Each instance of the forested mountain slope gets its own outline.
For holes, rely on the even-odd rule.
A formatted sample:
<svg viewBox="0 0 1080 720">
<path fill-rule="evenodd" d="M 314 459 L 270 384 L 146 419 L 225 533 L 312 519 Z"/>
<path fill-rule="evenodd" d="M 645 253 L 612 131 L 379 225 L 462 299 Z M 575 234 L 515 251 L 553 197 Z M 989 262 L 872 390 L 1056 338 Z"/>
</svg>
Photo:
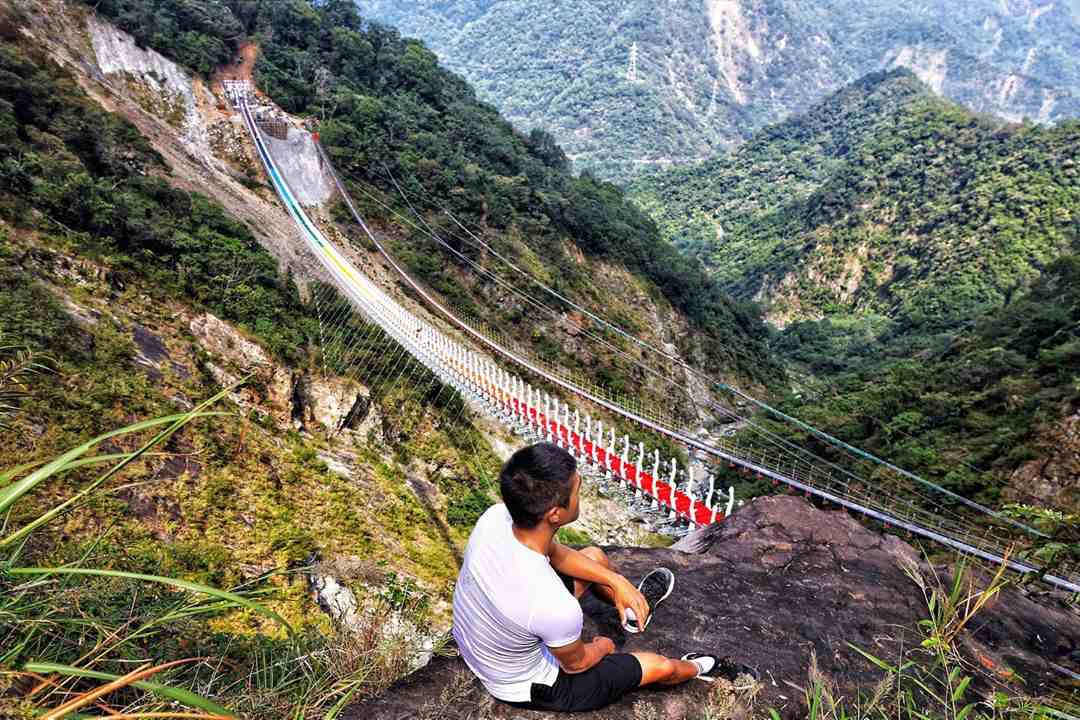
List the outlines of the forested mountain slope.
<svg viewBox="0 0 1080 720">
<path fill-rule="evenodd" d="M 520 262 L 548 271 L 561 290 L 613 307 L 661 338 L 678 340 L 713 364 L 753 377 L 778 376 L 753 310 L 727 300 L 696 266 L 658 243 L 657 230 L 613 186 L 570 176 L 549 137 L 517 135 L 455 79 L 439 72 L 421 46 L 359 22 L 349 4 L 192 0 L 94 3 L 197 73 L 140 48 L 85 3 L 61 0 L 0 0 L 0 510 L 0 717 L 37 717 L 75 699 L 79 714 L 175 715 L 184 710 L 248 718 L 341 717 L 344 706 L 371 696 L 432 655 L 446 626 L 449 597 L 467 532 L 495 496 L 495 471 L 514 438 L 482 425 L 457 396 L 353 317 L 354 373 L 325 354 L 323 315 L 286 250 L 296 230 L 252 164 L 240 124 L 205 76 L 247 39 L 262 49 L 256 79 L 285 107 L 319 117 L 324 139 L 378 227 L 425 280 L 462 305 L 475 305 L 560 361 L 574 349 L 548 338 L 553 327 L 515 319 L 515 304 L 465 269 L 445 262 L 399 217 L 410 205 L 394 193 L 389 173 L 415 191 L 412 203 L 426 203 L 425 192 L 477 226 Z M 1040 317 L 1035 337 L 1010 322 L 1007 360 L 1039 358 L 1038 383 L 1022 386 L 1059 407 L 1069 402 L 1067 376 L 1045 373 L 1074 357 L 1075 315 L 1064 312 Z M 582 509 L 605 534 L 566 536 L 568 542 L 639 543 L 654 541 L 603 497 L 589 496 Z M 211 409 L 222 414 L 197 419 L 135 459 L 161 426 L 129 427 L 156 416 L 180 417 L 228 386 Z M 1075 308 L 1076 270 L 1064 265 L 1046 274 L 1046 295 Z M 123 425 L 130 429 L 95 446 L 94 464 L 61 466 L 58 454 Z M 793 544 L 753 531 L 746 551 L 760 557 L 761 539 L 788 560 Z M 151 662 L 152 683 L 109 682 Z M 827 519 L 793 521 L 817 541 Z M 600 361 L 588 368 L 617 382 L 623 369 Z M 1014 403 L 1011 370 L 995 400 Z M 861 616 L 867 607 L 846 590 L 837 595 Z M 820 559 L 836 572 L 836 548 L 825 543 Z M 421 206 L 429 222 L 446 224 L 433 204 Z M 334 211 L 310 210 L 332 232 Z M 804 623 L 819 640 L 837 628 Z M 449 686 L 429 714 L 444 712 Z M 748 357 L 749 366 L 730 363 L 728 352 Z M 671 310 L 660 289 L 692 319 Z M 709 332 L 699 349 L 688 337 Z"/>
<path fill-rule="evenodd" d="M 872 74 L 840 91 L 805 114 L 765 129 L 725 158 L 640 179 L 631 194 L 657 217 L 666 236 L 704 263 L 735 295 L 760 299 L 770 320 L 784 328 L 774 347 L 798 380 L 783 407 L 807 422 L 948 488 L 995 505 L 1006 497 L 1076 506 L 1075 439 L 1069 427 L 1080 401 L 1076 281 L 1080 196 L 1080 122 L 1066 122 L 1055 128 L 1009 124 L 976 115 L 936 95 L 907 70 Z M 1027 463 L 1043 468 L 1021 471 L 1039 490 L 1011 478 Z"/>
<path fill-rule="evenodd" d="M 865 2 L 790 0 L 674 0 L 662 2 L 599 0 L 569 2 L 458 0 L 357 0 L 362 12 L 422 39 L 520 127 L 549 129 L 579 166 L 620 181 L 671 163 L 682 164 L 708 156 L 751 136 L 756 129 L 803 110 L 848 82 L 879 69 L 908 66 L 935 90 L 974 109 L 1016 120 L 1054 121 L 1080 115 L 1080 11 L 1075 2 L 1019 0 Z M 628 80 L 631 45 L 637 43 L 637 81 Z"/>
<path fill-rule="evenodd" d="M 366 216 L 398 227 L 396 250 L 414 272 L 464 310 L 548 347 L 552 356 L 612 382 L 634 372 L 632 366 L 576 352 L 563 333 L 528 315 L 528 307 L 473 272 L 464 261 L 430 241 L 408 204 L 412 203 L 434 230 L 472 260 L 498 270 L 498 263 L 467 238 L 445 211 L 483 235 L 497 249 L 583 304 L 606 310 L 621 323 L 660 342 L 676 343 L 681 352 L 717 372 L 734 374 L 752 382 L 768 382 L 779 375 L 765 345 L 765 332 L 753 307 L 732 302 L 700 268 L 661 240 L 653 223 L 615 187 L 589 177 L 574 177 L 563 152 L 546 132 L 519 133 L 490 106 L 478 101 L 470 85 L 440 67 L 435 56 L 418 41 L 402 39 L 396 30 L 365 22 L 351 2 L 178 2 L 174 0 L 105 0 L 91 4 L 142 41 L 198 71 L 230 59 L 239 37 L 250 36 L 261 48 L 255 68 L 255 83 L 286 111 L 317 118 L 323 143 L 354 188 Z M 688 323 L 681 332 L 667 332 L 672 323 L 644 317 L 625 299 L 650 294 L 659 307 L 672 306 Z"/>
<path fill-rule="evenodd" d="M 966 330 L 935 350 L 921 349 L 917 335 L 902 345 L 896 339 L 887 347 L 858 325 L 827 320 L 794 324 L 781 339 L 779 351 L 815 378 L 785 401 L 785 408 L 810 423 L 957 492 L 999 507 L 1004 501 L 1032 503 L 1064 513 L 1080 513 L 1080 307 L 1080 243 L 1075 240 L 1072 249 L 1047 266 L 1028 292 L 1018 292 L 1009 304 L 970 321 Z M 1063 560 L 1070 552 L 1059 548 Z"/>
<path fill-rule="evenodd" d="M 211 407 L 218 417 L 199 419 L 115 473 L 109 471 L 147 441 L 157 428 L 115 436 L 93 449 L 110 462 L 58 473 L 7 505 L 0 535 L 0 717 L 31 717 L 62 702 L 17 681 L 27 661 L 62 663 L 122 674 L 131 660 L 209 657 L 221 659 L 210 685 L 192 664 L 159 678 L 230 708 L 230 716 L 282 718 L 297 702 L 317 707 L 326 699 L 305 694 L 361 671 L 369 689 L 405 670 L 424 641 L 408 613 L 380 593 L 424 599 L 423 617 L 439 622 L 438 595 L 456 573 L 455 554 L 467 524 L 490 502 L 490 474 L 499 466 L 488 439 L 461 418 L 461 401 L 453 393 L 335 373 L 317 360 L 318 315 L 254 234 L 215 200 L 184 187 L 198 181 L 188 166 L 173 165 L 153 147 L 184 132 L 149 110 L 136 125 L 101 105 L 128 110 L 135 76 L 105 78 L 91 48 L 83 10 L 57 4 L 27 8 L 0 1 L 0 491 L 9 500 L 33 469 L 101 434 L 162 416 L 175 416 L 247 377 L 247 382 Z M 378 608 L 399 624 L 383 640 L 399 646 L 397 661 L 374 648 L 331 669 L 317 659 L 286 680 L 247 684 L 265 658 L 296 668 L 312 661 L 311 652 L 342 657 L 327 618 L 294 568 L 321 560 L 352 569 L 314 570 L 331 574 L 357 593 L 361 607 Z M 8 572 L 13 566 L 68 566 L 109 572 L 127 572 L 235 589 L 283 617 L 305 639 L 300 643 L 266 615 L 168 584 L 105 576 L 40 582 Z M 77 65 L 62 65 L 52 50 L 66 30 L 87 43 Z M 112 695 L 108 701 L 129 708 L 163 709 L 152 697 Z M 428 488 L 428 505 L 408 489 L 406 476 Z M 372 362 L 392 348 L 372 346 Z"/>
<path fill-rule="evenodd" d="M 842 90 L 806 114 L 765 129 L 730 156 L 642 180 L 634 188 L 634 197 L 654 214 L 667 236 L 689 254 L 700 257 L 725 288 L 741 297 L 761 299 L 773 323 L 851 315 L 895 323 L 900 330 L 922 327 L 928 331 L 960 327 L 1022 292 L 1076 238 L 1080 192 L 1080 123 L 1068 122 L 1057 128 L 1004 124 L 975 115 L 933 94 L 907 70 L 872 75 Z"/>
</svg>

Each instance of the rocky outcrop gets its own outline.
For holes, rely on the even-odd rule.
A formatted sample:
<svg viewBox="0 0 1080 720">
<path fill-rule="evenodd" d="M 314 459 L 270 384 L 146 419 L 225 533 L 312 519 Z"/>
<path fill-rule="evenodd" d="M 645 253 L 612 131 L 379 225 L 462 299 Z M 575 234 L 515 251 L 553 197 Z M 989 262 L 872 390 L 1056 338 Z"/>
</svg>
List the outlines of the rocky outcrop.
<svg viewBox="0 0 1080 720">
<path fill-rule="evenodd" d="M 306 206 L 320 205 L 328 200 L 334 192 L 333 184 L 322 164 L 320 156 L 310 133 L 295 127 L 288 127 L 287 139 L 279 139 L 268 135 L 264 138 L 275 161 L 300 203 Z"/>
<path fill-rule="evenodd" d="M 207 356 L 201 364 L 215 381 L 223 386 L 232 386 L 249 374 L 255 380 L 238 389 L 232 398 L 245 406 L 255 407 L 269 414 L 280 424 L 311 430 L 318 428 L 333 434 L 348 430 L 366 440 L 373 431 L 378 436 L 382 422 L 372 406 L 369 389 L 352 379 L 294 371 L 276 363 L 264 349 L 228 323 L 208 313 L 193 317 L 188 328 Z"/>
<path fill-rule="evenodd" d="M 309 427 L 313 423 L 317 423 L 329 432 L 336 433 L 344 431 L 354 432 L 362 439 L 367 438 L 370 432 L 380 433 L 381 424 L 374 410 L 368 388 L 353 380 L 334 376 L 321 376 L 306 374 L 293 377 L 293 420 L 303 427 Z"/>
<path fill-rule="evenodd" d="M 1043 456 L 1025 463 L 1013 473 L 1006 489 L 1006 496 L 1013 501 L 1043 506 L 1080 510 L 1080 412 L 1063 419 L 1042 437 Z"/>
<path fill-rule="evenodd" d="M 622 651 L 651 650 L 673 655 L 703 649 L 731 656 L 755 669 L 762 679 L 757 707 L 774 707 L 786 717 L 804 717 L 799 688 L 806 685 L 811 653 L 815 654 L 821 670 L 845 691 L 879 682 L 882 673 L 849 647 L 849 643 L 885 659 L 895 659 L 902 644 L 907 648 L 921 639 L 916 623 L 927 613 L 921 592 L 900 566 L 917 559 L 917 552 L 901 540 L 869 531 L 845 513 L 820 511 L 800 498 L 772 497 L 753 502 L 724 523 L 694 534 L 670 549 L 610 548 L 608 552 L 619 571 L 634 579 L 660 564 L 673 569 L 679 579 L 676 589 L 643 636 L 625 636 L 612 609 L 587 596 L 583 603 L 586 613 L 585 636 L 608 635 Z M 1019 591 L 1007 589 L 960 640 L 966 653 L 990 673 L 1012 671 L 1025 679 L 1024 692 L 1034 695 L 1046 693 L 1064 668 L 1078 664 L 1074 654 L 1080 642 L 1080 618 L 1062 608 L 1037 603 Z M 519 710 L 494 702 L 470 676 L 461 659 L 440 657 L 379 697 L 350 707 L 342 716 L 354 720 L 382 720 L 430 716 L 454 720 L 496 718 L 531 720 L 560 716 Z M 605 710 L 574 716 L 596 720 L 634 717 L 701 718 L 708 703 L 715 701 L 715 688 L 693 681 L 673 690 L 640 690 Z"/>
<path fill-rule="evenodd" d="M 102 21 L 93 13 L 87 17 L 86 26 L 98 68 L 106 76 L 129 85 L 128 90 L 145 111 L 156 115 L 178 129 L 180 138 L 188 152 L 204 162 L 216 162 L 210 149 L 208 135 L 199 107 L 216 104 L 214 98 L 198 78 L 194 78 L 177 65 L 152 49 L 139 47 L 131 36 L 107 22 Z"/>
<path fill-rule="evenodd" d="M 332 569 L 319 564 L 308 576 L 309 589 L 320 608 L 330 617 L 338 631 L 354 637 L 359 642 L 368 642 L 377 646 L 381 643 L 411 648 L 408 659 L 408 671 L 425 666 L 431 659 L 434 649 L 434 639 L 430 631 L 419 627 L 401 611 L 395 609 L 381 597 L 381 593 L 373 593 L 369 587 L 369 595 L 363 603 L 350 588 L 327 571 Z"/>
<path fill-rule="evenodd" d="M 233 400 L 245 407 L 260 407 L 283 425 L 292 418 L 292 374 L 288 369 L 277 365 L 262 347 L 245 336 L 230 324 L 208 312 L 190 319 L 189 329 L 206 356 L 200 364 L 220 386 L 231 387 L 249 375 L 256 379 L 256 384 L 249 383 L 230 394 Z"/>
</svg>

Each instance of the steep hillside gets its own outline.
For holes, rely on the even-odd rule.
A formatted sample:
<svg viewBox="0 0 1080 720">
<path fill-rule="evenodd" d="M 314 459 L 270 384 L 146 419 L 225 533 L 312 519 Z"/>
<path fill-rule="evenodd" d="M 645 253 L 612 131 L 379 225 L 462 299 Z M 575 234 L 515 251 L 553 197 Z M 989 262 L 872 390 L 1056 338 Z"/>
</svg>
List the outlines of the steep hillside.
<svg viewBox="0 0 1080 720">
<path fill-rule="evenodd" d="M 850 81 L 876 70 L 907 66 L 935 90 L 976 110 L 1018 120 L 1054 121 L 1080 115 L 1080 16 L 1074 3 L 1060 1 L 888 2 L 716 0 L 545 2 L 526 0 L 493 3 L 480 0 L 358 0 L 362 12 L 427 41 L 447 64 L 476 85 L 482 97 L 498 106 L 518 127 L 549 129 L 578 166 L 620 181 L 666 166 L 708 157 L 749 137 L 756 130 L 806 108 Z M 631 45 L 637 44 L 637 80 L 629 79 Z"/>
<path fill-rule="evenodd" d="M 810 376 L 799 393 L 788 397 L 782 406 L 808 422 L 955 491 L 998 507 L 1004 501 L 1031 503 L 1061 512 L 1080 512 L 1080 482 L 1077 427 L 1080 410 L 1080 243 L 1075 240 L 1072 249 L 1047 266 L 1029 292 L 1018 292 L 1007 306 L 970 320 L 967 328 L 933 343 L 916 332 L 884 338 L 872 337 L 863 323 L 826 320 L 793 324 L 779 340 L 779 351 Z"/>
<path fill-rule="evenodd" d="M 234 122 L 207 85 L 158 53 L 146 50 L 79 4 L 2 2 L 0 8 L 0 498 L 5 503 L 0 538 L 0 717 L 33 717 L 99 680 L 95 673 L 125 673 L 132 662 L 191 658 L 155 677 L 174 689 L 189 688 L 212 705 L 192 705 L 191 696 L 118 691 L 96 706 L 141 710 L 211 709 L 219 702 L 246 718 L 322 715 L 344 694 L 362 698 L 426 659 L 447 624 L 447 598 L 469 527 L 493 499 L 499 456 L 517 440 L 478 421 L 458 396 L 420 368 L 402 363 L 393 345 L 356 320 L 355 368 L 344 374 L 320 352 L 320 319 L 309 286 L 290 271 L 293 227 L 253 172 Z M 133 463 L 123 459 L 153 437 L 154 427 L 114 436 L 97 447 L 99 461 L 52 475 L 22 494 L 22 484 L 46 462 L 93 437 L 153 418 L 185 413 L 224 387 L 232 389 L 210 409 L 221 414 L 197 420 Z M 611 530 L 604 498 L 590 497 L 586 531 L 601 539 Z M 105 574 L 65 579 L 18 575 L 12 569 L 61 566 Z M 619 528 L 612 537 L 633 543 L 650 541 L 640 528 Z M 353 598 L 352 626 L 331 613 L 344 597 Z M 58 663 L 67 670 L 40 669 L 27 676 L 26 662 Z M 235 594 L 213 596 L 179 583 L 199 583 Z M 72 665 L 93 680 L 64 680 Z"/>
<path fill-rule="evenodd" d="M 0 511 L 0 716 L 30 719 L 74 700 L 78 716 L 147 717 L 202 710 L 200 717 L 340 717 L 345 705 L 371 697 L 439 650 L 463 541 L 476 516 L 491 502 L 498 457 L 515 440 L 479 422 L 456 395 L 353 317 L 354 371 L 326 357 L 314 285 L 296 266 L 294 228 L 253 164 L 242 130 L 216 91 L 221 68 L 208 79 L 133 41 L 83 4 L 49 0 L 0 0 Z M 666 306 L 653 281 L 698 313 L 692 323 L 718 326 L 712 342 L 751 338 L 738 352 L 756 352 L 762 328 L 720 295 L 701 295 L 702 272 L 686 273 L 670 250 L 650 252 L 656 230 L 613 187 L 545 171 L 530 160 L 537 151 L 484 108 L 443 88 L 422 49 L 379 31 L 357 31 L 344 4 L 236 3 L 237 17 L 217 3 L 185 0 L 140 17 L 134 4 L 108 6 L 128 23 L 154 28 L 153 43 L 195 67 L 212 68 L 236 47 L 239 27 L 257 29 L 228 73 L 251 71 L 288 108 L 313 107 L 283 67 L 309 62 L 346 63 L 370 41 L 386 73 L 340 92 L 352 122 L 327 118 L 321 130 L 381 228 L 429 282 L 450 296 L 468 271 L 438 267 L 404 230 L 407 224 L 372 198 L 403 214 L 409 207 L 361 158 L 375 157 L 408 183 L 423 177 L 460 216 L 517 233 L 519 260 L 568 258 L 590 282 L 562 289 L 594 296 L 678 339 L 692 327 Z M 763 558 L 782 598 L 789 580 L 775 568 L 808 559 L 836 571 L 836 521 L 793 521 L 812 530 L 795 550 L 778 515 L 744 524 L 746 563 Z M 229 390 L 211 409 L 221 414 L 195 420 L 136 458 L 162 424 L 108 437 L 86 465 L 49 461 L 92 437 L 157 416 L 181 417 L 224 386 Z M 640 545 L 654 540 L 621 517 L 603 519 L 606 499 L 588 496 L 585 531 L 566 539 Z M 1074 318 L 1059 314 L 1040 324 L 1048 348 L 1060 352 Z M 295 127 L 282 143 L 298 145 L 296 173 L 310 169 L 310 139 Z M 849 601 L 857 618 L 864 599 L 831 581 L 836 596 L 818 609 Z M 458 122 L 472 110 L 495 129 L 470 145 L 463 139 L 485 124 Z M 543 350 L 546 330 L 522 319 L 519 334 Z M 896 543 L 862 535 L 850 560 L 865 558 L 867 547 Z M 490 308 L 487 290 L 471 290 L 458 301 Z M 541 188 L 493 170 L 498 160 Z M 326 202 L 327 187 L 314 182 L 308 202 Z M 435 181 L 423 174 L 440 168 L 460 175 Z M 803 655 L 788 652 L 784 665 L 796 673 Z M 469 154 L 503 141 L 503 155 Z M 541 137 L 545 157 L 559 165 L 557 150 Z M 333 233 L 330 210 L 313 210 Z M 836 633 L 835 613 L 826 613 L 825 632 Z M 147 683 L 117 678 L 136 669 Z M 595 368 L 620 381 L 620 367 Z M 730 591 L 753 600 L 734 580 Z M 591 258 L 570 241 L 580 236 Z M 326 20 L 343 12 L 343 27 Z M 459 200 L 458 185 L 475 191 Z"/>
<path fill-rule="evenodd" d="M 365 24 L 351 3 L 341 0 L 313 5 L 301 0 L 215 3 L 205 14 L 191 11 L 202 4 L 162 0 L 110 0 L 93 5 L 160 52 L 199 67 L 189 56 L 190 47 L 233 47 L 248 32 L 260 48 L 253 75 L 258 86 L 285 111 L 309 117 L 368 218 L 392 232 L 391 245 L 417 275 L 465 313 L 481 316 L 568 366 L 605 381 L 628 382 L 627 392 L 637 391 L 645 379 L 626 358 L 586 349 L 573 337 L 584 317 L 555 322 L 477 271 L 475 264 L 507 276 L 510 271 L 455 222 L 447 212 L 501 253 L 571 298 L 601 311 L 656 343 L 674 344 L 683 355 L 715 372 L 753 383 L 770 383 L 780 375 L 765 346 L 766 333 L 753 308 L 730 301 L 697 265 L 660 240 L 655 226 L 612 185 L 569 174 L 567 158 L 549 135 L 538 130 L 526 136 L 516 132 L 460 78 L 445 71 L 419 42 L 401 39 L 393 29 Z M 519 290 L 542 295 L 543 291 L 519 278 L 510 277 Z M 229 14 L 229 22 L 205 22 L 219 12 Z M 432 231 L 454 248 L 449 251 L 430 238 Z M 625 353 L 639 353 L 633 345 L 623 345 Z M 558 313 L 575 316 L 565 304 Z"/>
<path fill-rule="evenodd" d="M 24 663 L 49 661 L 120 674 L 138 658 L 217 657 L 220 685 L 206 687 L 194 665 L 160 678 L 176 687 L 192 687 L 249 717 L 279 718 L 308 692 L 362 671 L 373 688 L 409 667 L 417 657 L 350 659 L 296 569 L 324 559 L 335 577 L 400 625 L 386 633 L 387 643 L 404 634 L 417 651 L 445 614 L 442 595 L 456 572 L 455 555 L 477 510 L 490 501 L 490 478 L 499 463 L 486 438 L 470 425 L 456 396 L 367 372 L 345 378 L 326 371 L 313 351 L 318 326 L 314 310 L 249 229 L 207 196 L 177 186 L 199 177 L 182 164 L 170 165 L 137 126 L 102 108 L 48 52 L 49 42 L 11 5 L 0 4 L 0 347 L 3 431 L 0 435 L 0 491 L 9 492 L 40 464 L 91 438 L 133 423 L 183 412 L 248 375 L 249 381 L 212 407 L 224 415 L 197 421 L 116 475 L 92 466 L 59 474 L 7 506 L 0 536 L 2 717 L 28 717 L 59 704 L 50 684 L 22 686 Z M 291 637 L 263 614 L 157 583 L 110 577 L 42 581 L 7 573 L 14 566 L 64 566 L 162 576 L 236 590 L 261 602 L 300 633 Z M 319 660 L 289 680 L 247 685 L 267 652 L 290 665 L 311 652 L 344 658 L 331 668 Z M 98 452 L 115 463 L 152 437 L 144 431 L 111 438 Z M 427 597 L 419 614 L 399 613 L 401 597 Z M 125 92 L 102 83 L 95 90 L 126 109 Z M 161 119 L 154 144 L 172 133 L 178 144 L 184 131 Z M 56 5 L 50 17 L 59 25 L 76 20 Z M 18 376 L 25 357 L 35 360 L 40 372 Z M 91 53 L 78 68 L 97 67 Z M 374 358 L 390 349 L 373 345 Z"/>
<path fill-rule="evenodd" d="M 687 253 L 700 257 L 729 292 L 765 303 L 768 318 L 776 324 L 846 314 L 927 329 L 958 327 L 1022 291 L 1075 239 L 1080 188 L 1076 159 L 1080 150 L 1080 123 L 1067 123 L 1053 130 L 1029 125 L 1008 126 L 981 118 L 934 95 L 908 71 L 872 75 L 842 90 L 806 114 L 764 130 L 730 156 L 643 180 L 634 187 L 634 198 L 654 214 L 666 235 Z"/>
</svg>

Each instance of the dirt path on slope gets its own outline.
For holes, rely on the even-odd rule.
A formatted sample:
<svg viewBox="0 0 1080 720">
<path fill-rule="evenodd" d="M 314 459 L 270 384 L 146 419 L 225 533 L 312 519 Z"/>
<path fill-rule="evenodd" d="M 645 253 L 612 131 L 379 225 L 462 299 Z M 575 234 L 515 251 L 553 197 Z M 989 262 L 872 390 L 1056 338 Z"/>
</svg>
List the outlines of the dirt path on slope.
<svg viewBox="0 0 1080 720">
<path fill-rule="evenodd" d="M 245 41 L 240 46 L 238 55 L 232 63 L 220 66 L 211 74 L 211 90 L 216 94 L 220 94 L 223 80 L 244 80 L 250 82 L 254 85 L 253 79 L 254 67 L 260 49 L 257 43 L 253 41 Z"/>
</svg>

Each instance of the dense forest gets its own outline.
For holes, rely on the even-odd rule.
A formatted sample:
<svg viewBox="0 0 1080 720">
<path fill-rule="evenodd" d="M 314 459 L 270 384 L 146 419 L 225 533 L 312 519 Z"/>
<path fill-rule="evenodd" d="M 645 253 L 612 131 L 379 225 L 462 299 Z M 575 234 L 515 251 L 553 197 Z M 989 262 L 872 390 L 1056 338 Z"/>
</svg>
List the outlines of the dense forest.
<svg viewBox="0 0 1080 720">
<path fill-rule="evenodd" d="M 910 2 L 824 0 L 751 0 L 732 2 L 617 0 L 559 3 L 536 0 L 358 0 L 360 12 L 422 39 L 519 127 L 550 130 L 578 167 L 621 183 L 658 169 L 708 158 L 751 137 L 758 129 L 807 109 L 827 95 L 870 72 L 897 66 L 912 68 L 938 92 L 973 109 L 1018 120 L 1024 117 L 1053 121 L 1080 113 L 1080 67 L 1074 47 L 1079 18 L 1067 3 L 998 2 L 994 0 Z M 637 78 L 629 80 L 631 46 L 637 44 Z"/>
<path fill-rule="evenodd" d="M 1058 478 L 1065 494 L 1052 498 L 1032 497 L 1032 489 L 1009 481 L 1011 474 L 1024 463 L 1053 455 L 1059 442 L 1068 442 L 1058 424 L 1080 410 L 1080 242 L 1074 241 L 1072 249 L 1048 264 L 1029 291 L 1021 292 L 1004 307 L 970 319 L 971 329 L 954 337 L 945 347 L 934 350 L 911 348 L 908 355 L 880 353 L 878 341 L 861 333 L 858 325 L 827 320 L 794 324 L 781 336 L 778 351 L 810 375 L 807 383 L 783 402 L 784 408 L 810 423 L 964 495 L 998 506 L 1008 499 L 1051 503 L 1066 512 L 1080 510 L 1080 495 L 1066 474 Z"/>
<path fill-rule="evenodd" d="M 1072 121 L 1052 130 L 1030 125 L 1008 125 L 974 114 L 936 96 L 907 71 L 871 75 L 841 91 L 806 114 L 764 130 L 730 156 L 641 181 L 633 196 L 655 215 L 665 235 L 687 253 L 701 258 L 726 289 L 741 297 L 760 299 L 775 323 L 851 315 L 891 342 L 895 337 L 899 356 L 923 345 L 921 338 L 966 327 L 972 319 L 1015 298 L 1076 239 L 1076 209 L 1080 194 L 1075 157 L 1080 149 L 1080 125 Z"/>
<path fill-rule="evenodd" d="M 448 210 L 468 225 L 484 229 L 499 250 L 544 274 L 556 288 L 597 305 L 596 284 L 566 250 L 569 241 L 594 258 L 611 261 L 649 279 L 669 302 L 689 319 L 695 336 L 684 350 L 703 347 L 710 370 L 734 371 L 754 382 L 772 382 L 781 375 L 766 346 L 767 333 L 753 304 L 733 302 L 698 265 L 661 240 L 654 224 L 613 186 L 588 175 L 572 176 L 567 158 L 549 134 L 539 129 L 523 136 L 490 106 L 480 102 L 466 81 L 440 67 L 435 56 L 418 41 L 403 39 L 395 30 L 365 21 L 349 0 L 310 4 L 301 0 L 254 2 L 179 2 L 175 0 L 103 0 L 92 5 L 143 42 L 199 71 L 221 60 L 242 36 L 256 38 L 261 50 L 256 67 L 256 84 L 286 111 L 318 117 L 321 138 L 339 168 L 360 190 L 359 199 L 371 192 L 407 217 L 411 209 L 392 183 L 397 178 L 437 233 L 451 238 L 457 230 L 443 211 Z M 461 260 L 441 252 L 419 231 L 397 247 L 396 251 L 416 273 L 468 313 L 486 314 L 493 305 L 501 307 L 501 324 L 529 331 L 522 306 L 498 302 L 494 287 L 463 289 Z M 476 248 L 456 239 L 457 249 L 474 260 L 482 259 Z M 386 209 L 369 200 L 363 210 L 372 217 L 386 216 Z M 624 312 L 622 318 L 633 327 L 642 321 Z M 478 291 L 486 308 L 476 305 Z"/>
<path fill-rule="evenodd" d="M 0 151 L 3 191 L 0 195 L 0 215 L 13 223 L 30 223 L 66 233 L 84 255 L 110 257 L 117 284 L 132 276 L 148 276 L 164 291 L 188 296 L 222 317 L 237 321 L 260 337 L 282 360 L 301 360 L 312 328 L 291 282 L 279 272 L 275 260 L 259 246 L 248 230 L 204 197 L 174 189 L 158 175 L 164 164 L 133 126 L 102 110 L 79 90 L 76 81 L 42 56 L 30 56 L 23 47 L 7 43 L 0 47 Z M 244 283 L 227 281 L 239 273 Z"/>
<path fill-rule="evenodd" d="M 61 383 L 40 377 L 31 411 L 50 431 L 47 446 L 78 442 L 104 426 L 172 407 L 143 374 L 130 372 L 135 351 L 129 329 L 103 319 L 88 338 L 47 285 L 36 280 L 44 268 L 67 252 L 103 268 L 101 289 L 122 304 L 181 304 L 230 321 L 250 334 L 279 362 L 303 372 L 319 362 L 317 307 L 301 300 L 297 286 L 243 226 L 209 198 L 173 187 L 159 176 L 163 163 L 134 125 L 101 108 L 81 91 L 75 79 L 40 52 L 8 37 L 0 47 L 0 209 L 0 277 L 0 342 L 50 357 Z M 389 417 L 404 409 L 403 402 L 426 405 L 431 413 L 460 414 L 461 401 L 434 383 L 424 393 L 401 397 L 406 390 L 396 378 L 372 386 L 373 400 Z M 430 438 L 413 438 L 412 450 L 398 450 L 403 460 L 443 443 L 448 453 L 475 456 L 477 437 L 450 432 L 436 438 L 434 429 Z M 392 340 L 384 338 L 335 358 L 333 366 L 367 366 L 392 348 Z M 458 511 L 474 501 L 474 483 L 459 474 L 445 489 Z M 19 439 L 8 436 L 0 447 L 0 457 L 26 450 Z"/>
<path fill-rule="evenodd" d="M 638 181 L 632 195 L 656 216 L 665 234 L 686 253 L 699 257 L 735 296 L 760 298 L 773 321 L 783 325 L 774 348 L 789 364 L 794 385 L 782 408 L 815 426 L 960 493 L 995 504 L 1024 494 L 1007 488 L 1011 474 L 1024 463 L 1051 453 L 1059 422 L 1080 407 L 1080 336 L 1077 289 L 1080 124 L 1070 121 L 1056 128 L 1006 123 L 972 113 L 933 94 L 907 70 L 873 74 L 834 95 L 808 113 L 763 130 L 728 157 Z"/>
</svg>

